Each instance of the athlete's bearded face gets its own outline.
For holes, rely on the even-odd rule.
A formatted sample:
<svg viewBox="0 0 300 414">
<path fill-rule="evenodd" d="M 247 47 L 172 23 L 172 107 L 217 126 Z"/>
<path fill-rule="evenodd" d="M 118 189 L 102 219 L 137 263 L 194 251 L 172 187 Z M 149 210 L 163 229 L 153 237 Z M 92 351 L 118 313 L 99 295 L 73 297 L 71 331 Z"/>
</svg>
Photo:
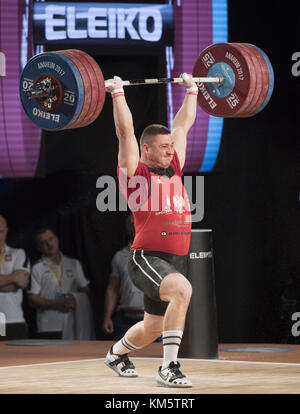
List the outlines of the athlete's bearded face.
<svg viewBox="0 0 300 414">
<path fill-rule="evenodd" d="M 155 139 L 151 145 L 145 144 L 143 149 L 144 151 L 146 163 L 149 167 L 156 168 L 165 169 L 163 168 L 168 168 L 173 157 L 174 153 L 174 143 L 173 139 L 170 134 L 168 135 L 164 135 L 158 134 L 160 135 L 156 135 Z"/>
</svg>

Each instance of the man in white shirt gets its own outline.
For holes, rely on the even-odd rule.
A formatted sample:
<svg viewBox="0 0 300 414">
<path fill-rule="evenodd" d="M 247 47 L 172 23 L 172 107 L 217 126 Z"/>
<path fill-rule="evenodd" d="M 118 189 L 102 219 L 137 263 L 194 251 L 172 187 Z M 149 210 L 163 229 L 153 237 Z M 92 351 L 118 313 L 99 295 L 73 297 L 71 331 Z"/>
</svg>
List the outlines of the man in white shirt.
<svg viewBox="0 0 300 414">
<path fill-rule="evenodd" d="M 4 315 L 5 325 L 5 335 L 0 336 L 0 340 L 23 339 L 27 337 L 27 325 L 25 321 L 22 307 L 23 297 L 23 291 L 28 286 L 29 280 L 30 270 L 27 258 L 24 250 L 10 247 L 6 243 L 6 239 L 8 231 L 7 222 L 3 216 L 0 216 L 0 312 Z"/>
<path fill-rule="evenodd" d="M 110 339 L 118 340 L 123 337 L 128 329 L 137 322 L 143 319 L 144 313 L 144 296 L 143 292 L 136 288 L 129 277 L 128 268 L 128 262 L 130 254 L 130 249 L 135 233 L 133 219 L 133 214 L 128 214 L 125 221 L 126 233 L 128 240 L 128 245 L 117 251 L 114 255 L 112 261 L 112 267 L 105 296 L 104 311 L 104 315 L 102 327 L 105 333 L 111 335 Z"/>
<path fill-rule="evenodd" d="M 44 228 L 36 234 L 36 242 L 37 248 L 42 254 L 41 259 L 32 267 L 31 282 L 31 286 L 28 296 L 30 305 L 37 309 L 37 330 L 39 338 L 48 339 L 92 339 L 92 334 L 86 333 L 80 337 L 80 332 L 74 332 L 76 326 L 79 319 L 81 319 L 81 325 L 92 331 L 91 315 L 91 311 L 88 298 L 89 292 L 88 281 L 85 276 L 80 262 L 76 259 L 67 257 L 63 255 L 59 248 L 59 239 L 52 229 L 48 228 Z M 83 303 L 84 309 L 79 315 L 78 311 L 79 303 Z M 89 337 L 82 337 L 87 334 Z"/>
</svg>

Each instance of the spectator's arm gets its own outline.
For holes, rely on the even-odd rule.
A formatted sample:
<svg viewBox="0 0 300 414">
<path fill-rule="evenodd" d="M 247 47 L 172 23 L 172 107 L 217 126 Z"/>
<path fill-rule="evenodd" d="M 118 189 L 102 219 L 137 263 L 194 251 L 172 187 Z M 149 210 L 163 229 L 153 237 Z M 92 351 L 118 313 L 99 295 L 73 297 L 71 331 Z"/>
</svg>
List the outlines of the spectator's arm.
<svg viewBox="0 0 300 414">
<path fill-rule="evenodd" d="M 29 273 L 28 271 L 19 269 L 20 270 L 16 270 L 11 273 L 6 275 L 2 274 L 0 276 L 0 292 L 14 292 L 18 290 L 19 288 L 24 289 L 28 286 L 29 280 Z"/>
<path fill-rule="evenodd" d="M 16 285 L 12 283 L 11 283 L 9 284 L 8 284 L 4 286 L 0 287 L 0 292 L 6 293 L 11 292 L 16 292 L 18 289 Z"/>
<path fill-rule="evenodd" d="M 53 309 L 63 311 L 65 312 L 70 311 L 68 302 L 68 298 L 62 297 L 58 299 L 49 299 L 42 297 L 38 294 L 28 293 L 28 300 L 30 305 L 35 308 L 48 309 Z"/>
<path fill-rule="evenodd" d="M 106 292 L 104 304 L 104 315 L 102 327 L 105 332 L 109 334 L 113 332 L 114 330 L 112 319 L 112 315 L 117 305 L 119 297 L 120 291 L 120 277 L 114 277 L 110 276 L 109 281 Z"/>
<path fill-rule="evenodd" d="M 2 289 L 7 289 L 8 286 L 17 286 L 14 283 L 13 273 L 5 275 L 6 274 L 0 274 L 0 291 L 7 291 Z"/>
<path fill-rule="evenodd" d="M 79 287 L 78 290 L 79 292 L 86 293 L 88 295 L 90 295 L 90 290 L 89 285 L 87 285 L 85 286 Z"/>
</svg>

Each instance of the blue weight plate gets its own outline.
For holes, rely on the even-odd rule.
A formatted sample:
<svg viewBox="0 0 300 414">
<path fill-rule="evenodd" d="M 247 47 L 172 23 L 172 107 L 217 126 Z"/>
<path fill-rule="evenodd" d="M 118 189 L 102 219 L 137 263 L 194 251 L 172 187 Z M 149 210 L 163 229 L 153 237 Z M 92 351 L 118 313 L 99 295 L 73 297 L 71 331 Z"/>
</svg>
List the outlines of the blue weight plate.
<svg viewBox="0 0 300 414">
<path fill-rule="evenodd" d="M 23 70 L 21 75 L 19 89 L 21 102 L 25 112 L 34 124 L 45 130 L 60 130 L 72 124 L 78 117 L 81 112 L 84 101 L 84 84 L 80 73 L 75 64 L 67 57 L 59 53 L 59 52 L 47 52 L 36 55 L 29 60 Z M 28 98 L 28 90 L 34 83 L 38 79 L 47 75 L 55 78 L 61 86 L 62 92 L 62 98 L 57 107 L 50 110 L 42 108 L 39 100 Z"/>
<path fill-rule="evenodd" d="M 267 93 L 265 98 L 263 102 L 259 107 L 251 116 L 253 116 L 257 114 L 263 110 L 269 102 L 271 98 L 273 92 L 274 86 L 274 71 L 271 63 L 268 57 L 264 51 L 257 46 L 252 44 L 247 45 L 251 46 L 256 49 L 260 53 L 264 60 L 268 69 L 269 79 L 269 85 Z"/>
</svg>

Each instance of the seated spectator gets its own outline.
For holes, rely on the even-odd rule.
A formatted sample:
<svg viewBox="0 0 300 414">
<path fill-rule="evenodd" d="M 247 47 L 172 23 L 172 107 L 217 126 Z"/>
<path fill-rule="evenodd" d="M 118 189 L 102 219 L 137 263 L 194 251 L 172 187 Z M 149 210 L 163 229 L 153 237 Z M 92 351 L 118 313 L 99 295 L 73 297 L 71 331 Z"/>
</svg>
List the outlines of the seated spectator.
<svg viewBox="0 0 300 414">
<path fill-rule="evenodd" d="M 103 331 L 111 336 L 111 339 L 117 340 L 123 337 L 125 333 L 130 327 L 143 318 L 144 310 L 143 293 L 134 286 L 128 274 L 128 261 L 132 242 L 134 238 L 134 234 L 133 215 L 131 214 L 126 217 L 125 227 L 129 242 L 125 247 L 115 253 L 112 260 L 112 268 L 107 287 L 104 306 L 104 317 L 102 327 Z"/>
<path fill-rule="evenodd" d="M 1 319 L 5 321 L 5 335 L 1 336 L 3 332 L 0 332 L 0 340 L 22 339 L 27 338 L 28 332 L 27 325 L 24 317 L 22 305 L 23 299 L 23 290 L 27 288 L 29 281 L 30 272 L 29 263 L 23 249 L 12 248 L 6 244 L 6 240 L 8 229 L 6 219 L 2 216 L 0 216 L 0 312 L 3 314 Z"/>
<path fill-rule="evenodd" d="M 89 299 L 89 283 L 85 276 L 80 262 L 76 259 L 65 256 L 60 250 L 58 237 L 51 228 L 45 228 L 36 233 L 35 237 L 36 245 L 38 250 L 42 255 L 41 259 L 32 267 L 31 282 L 31 287 L 28 293 L 29 304 L 37 309 L 37 325 L 38 337 L 44 339 L 81 339 L 90 340 L 95 338 L 92 314 Z"/>
</svg>

